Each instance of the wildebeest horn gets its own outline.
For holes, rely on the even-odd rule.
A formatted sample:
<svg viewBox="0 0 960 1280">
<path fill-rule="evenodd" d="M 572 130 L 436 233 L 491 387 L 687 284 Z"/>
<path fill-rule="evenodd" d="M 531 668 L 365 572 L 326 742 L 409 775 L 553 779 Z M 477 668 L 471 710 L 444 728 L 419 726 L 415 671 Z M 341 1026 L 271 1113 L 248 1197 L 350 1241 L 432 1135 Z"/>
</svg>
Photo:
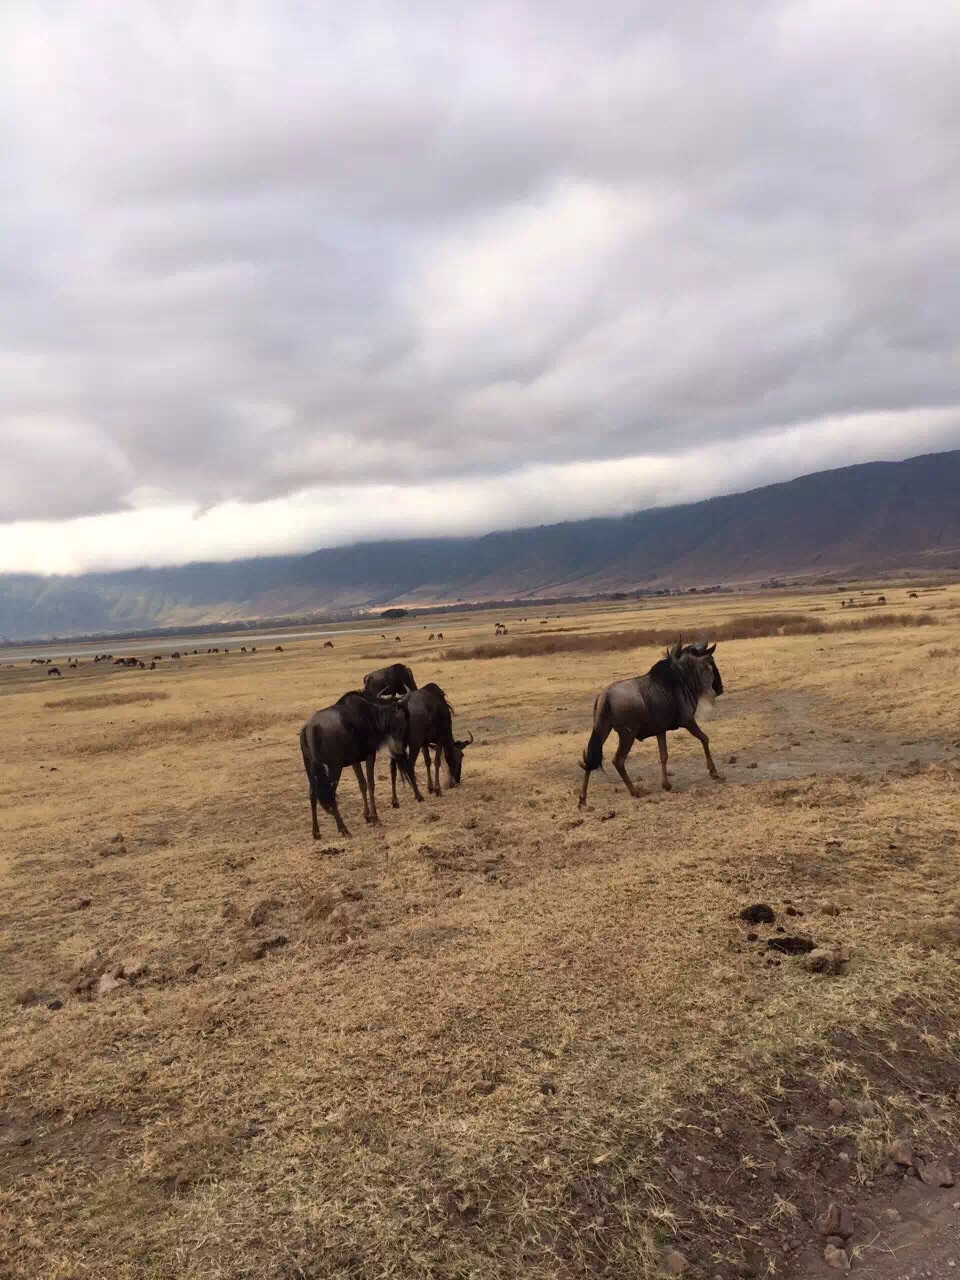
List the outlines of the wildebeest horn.
<svg viewBox="0 0 960 1280">
<path fill-rule="evenodd" d="M 679 659 L 683 651 L 682 640 L 682 635 L 676 643 L 670 652 L 670 656 L 675 662 Z"/>
<path fill-rule="evenodd" d="M 465 750 L 468 746 L 472 745 L 474 741 L 474 736 L 471 731 L 468 731 L 470 739 L 461 741 L 456 741 L 455 745 L 461 750 Z"/>
<path fill-rule="evenodd" d="M 706 656 L 711 656 L 715 651 L 717 646 L 715 642 L 712 646 L 705 648 L 704 653 L 705 651 Z"/>
</svg>

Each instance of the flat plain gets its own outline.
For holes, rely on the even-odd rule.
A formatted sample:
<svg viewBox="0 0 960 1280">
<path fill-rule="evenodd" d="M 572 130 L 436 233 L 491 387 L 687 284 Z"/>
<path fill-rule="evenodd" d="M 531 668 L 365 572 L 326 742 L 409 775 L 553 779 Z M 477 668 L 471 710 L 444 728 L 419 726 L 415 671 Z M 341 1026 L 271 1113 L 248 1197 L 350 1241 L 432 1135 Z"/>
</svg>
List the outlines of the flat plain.
<svg viewBox="0 0 960 1280">
<path fill-rule="evenodd" d="M 929 1257 L 957 1194 L 931 1173 L 959 1149 L 960 1096 L 960 587 L 917 592 L 893 584 L 842 609 L 838 592 L 732 594 L 616 605 L 405 619 L 382 630 L 284 642 L 127 670 L 88 660 L 59 680 L 21 662 L 0 668 L 0 1275 L 37 1280 L 248 1280 L 341 1277 L 505 1278 L 828 1275 L 820 1218 L 832 1202 L 853 1212 L 853 1234 L 838 1233 L 847 1263 L 867 1275 L 909 1275 L 904 1259 Z M 378 761 L 379 826 L 365 826 L 352 772 L 339 788 L 349 842 L 321 815 L 323 838 L 314 843 L 297 734 L 301 723 L 377 667 L 399 659 L 446 690 L 460 729 L 473 731 L 461 787 L 392 810 L 384 760 Z M 645 794 L 632 800 L 610 767 L 592 777 L 588 808 L 578 813 L 579 766 L 597 692 L 609 681 L 648 670 L 663 645 L 629 640 L 644 632 L 712 638 L 726 691 L 704 725 L 726 782 L 709 779 L 699 745 L 684 733 L 670 735 L 673 792 L 661 793 L 655 743 L 637 744 L 627 766 Z M 890 1141 L 908 1134 L 916 1160 L 891 1162 Z M 782 939 L 814 941 L 826 972 Z M 741 910 L 769 904 L 775 920 L 749 924 Z"/>
</svg>

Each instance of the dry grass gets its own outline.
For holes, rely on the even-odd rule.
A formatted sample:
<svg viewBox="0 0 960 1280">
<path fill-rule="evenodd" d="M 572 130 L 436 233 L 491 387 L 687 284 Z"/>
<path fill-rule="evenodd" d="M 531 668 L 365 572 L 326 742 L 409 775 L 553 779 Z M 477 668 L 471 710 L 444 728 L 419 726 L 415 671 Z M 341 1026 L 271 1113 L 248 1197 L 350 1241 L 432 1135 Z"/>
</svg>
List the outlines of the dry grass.
<svg viewBox="0 0 960 1280">
<path fill-rule="evenodd" d="M 623 631 L 583 634 L 541 632 L 502 639 L 498 642 L 449 648 L 444 655 L 449 660 L 487 659 L 507 656 L 536 657 L 566 652 L 597 653 L 673 644 L 677 639 L 677 631 L 660 628 L 640 628 Z M 741 616 L 728 620 L 699 625 L 696 630 L 712 642 L 722 642 L 780 636 L 821 635 L 833 633 L 853 633 L 881 628 L 928 626 L 936 621 L 931 613 L 877 613 L 854 621 L 832 622 L 803 613 L 787 612 Z"/>
<path fill-rule="evenodd" d="M 49 709 L 84 710 L 95 708 L 151 703 L 169 698 L 169 693 L 159 690 L 135 690 L 115 693 L 105 693 L 83 696 L 76 696 L 46 701 L 43 705 Z"/>
<path fill-rule="evenodd" d="M 342 781 L 342 807 L 355 839 L 312 842 L 296 733 L 305 715 L 359 682 L 374 635 L 287 644 L 255 668 L 238 657 L 134 677 L 170 699 L 150 709 L 104 701 L 65 731 L 43 708 L 41 685 L 16 686 L 0 703 L 0 1035 L 0 1253 L 11 1276 L 33 1280 L 292 1280 L 296 1277 L 566 1280 L 574 1276 L 652 1277 L 668 1240 L 727 1277 L 738 1250 L 769 1249 L 809 1213 L 807 1180 L 755 1179 L 786 1097 L 876 1099 L 871 1116 L 835 1128 L 860 1178 L 871 1176 L 890 1130 L 907 1123 L 931 1144 L 947 1141 L 951 1103 L 939 1097 L 938 1071 L 957 1072 L 960 1002 L 956 707 L 960 670 L 927 661 L 929 646 L 953 641 L 949 624 L 751 638 L 717 652 L 727 689 L 709 729 L 728 784 L 710 783 L 693 740 L 671 740 L 675 792 L 654 790 L 656 751 L 638 746 L 629 767 L 651 789 L 633 802 L 612 775 L 593 779 L 590 809 L 577 814 L 578 760 L 598 687 L 653 661 L 662 639 L 699 631 L 699 601 L 641 610 L 656 638 L 646 654 L 559 652 L 547 662 L 444 666 L 420 626 L 403 627 L 403 651 L 420 680 L 438 679 L 474 735 L 461 789 L 392 812 L 380 777 L 382 828 L 364 828 L 352 775 Z M 850 968 L 840 977 L 813 976 L 794 958 L 771 965 L 736 916 L 752 901 L 794 906 L 803 932 L 850 948 Z M 637 632 L 638 610 L 565 610 L 564 622 L 591 636 Z M 495 619 L 473 615 L 443 620 L 448 639 L 473 649 Z M 715 626 L 751 626 L 755 601 L 709 602 Z M 691 1145 L 736 1117 L 729 1158 Z M 690 1193 L 694 1171 L 716 1160 L 725 1180 Z M 96 996 L 100 974 L 119 964 L 137 977 Z M 786 601 L 787 618 L 833 600 Z"/>
</svg>

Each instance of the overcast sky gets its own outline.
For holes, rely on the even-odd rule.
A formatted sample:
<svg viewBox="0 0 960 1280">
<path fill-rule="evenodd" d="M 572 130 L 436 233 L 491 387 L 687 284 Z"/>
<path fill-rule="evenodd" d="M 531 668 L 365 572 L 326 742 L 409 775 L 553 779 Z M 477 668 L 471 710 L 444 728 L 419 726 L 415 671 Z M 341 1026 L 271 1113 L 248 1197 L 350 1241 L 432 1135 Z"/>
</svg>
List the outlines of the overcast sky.
<svg viewBox="0 0 960 1280">
<path fill-rule="evenodd" d="M 485 530 L 691 499 L 852 462 L 960 446 L 960 7 L 955 0 L 675 0 L 589 0 L 304 4 L 302 0 L 3 1 L 0 32 L 0 570 L 69 571 L 312 548 L 364 537 Z"/>
</svg>

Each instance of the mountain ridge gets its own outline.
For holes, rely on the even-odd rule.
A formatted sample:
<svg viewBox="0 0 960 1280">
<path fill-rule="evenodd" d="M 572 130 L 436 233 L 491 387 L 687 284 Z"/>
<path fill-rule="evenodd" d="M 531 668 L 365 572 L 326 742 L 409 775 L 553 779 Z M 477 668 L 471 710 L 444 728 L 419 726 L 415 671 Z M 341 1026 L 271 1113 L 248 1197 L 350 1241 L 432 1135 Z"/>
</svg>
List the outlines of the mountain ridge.
<svg viewBox="0 0 960 1280">
<path fill-rule="evenodd" d="M 959 450 L 890 462 L 871 462 L 820 472 L 738 493 L 618 516 L 559 522 L 471 536 L 368 542 L 298 554 L 67 576 L 0 574 L 0 635 L 16 640 L 45 636 L 144 629 L 377 609 L 393 604 L 422 605 L 497 599 L 571 596 L 712 584 L 754 583 L 772 575 L 855 574 L 895 569 L 960 570 L 960 454 Z"/>
</svg>

